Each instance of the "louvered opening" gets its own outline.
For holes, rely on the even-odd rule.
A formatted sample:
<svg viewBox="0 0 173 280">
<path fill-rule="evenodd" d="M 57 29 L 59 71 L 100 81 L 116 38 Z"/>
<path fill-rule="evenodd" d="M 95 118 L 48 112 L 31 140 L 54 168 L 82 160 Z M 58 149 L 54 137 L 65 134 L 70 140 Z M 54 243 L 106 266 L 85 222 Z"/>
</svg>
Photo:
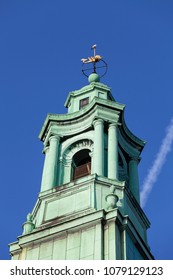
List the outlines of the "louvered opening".
<svg viewBox="0 0 173 280">
<path fill-rule="evenodd" d="M 91 174 L 91 159 L 89 154 L 90 150 L 86 149 L 83 149 L 75 154 L 73 158 L 73 178 L 74 180 L 88 175 Z"/>
<path fill-rule="evenodd" d="M 77 167 L 75 167 L 74 174 L 74 179 L 76 179 L 89 175 L 91 172 L 91 163 L 89 162 L 87 163 Z"/>
</svg>

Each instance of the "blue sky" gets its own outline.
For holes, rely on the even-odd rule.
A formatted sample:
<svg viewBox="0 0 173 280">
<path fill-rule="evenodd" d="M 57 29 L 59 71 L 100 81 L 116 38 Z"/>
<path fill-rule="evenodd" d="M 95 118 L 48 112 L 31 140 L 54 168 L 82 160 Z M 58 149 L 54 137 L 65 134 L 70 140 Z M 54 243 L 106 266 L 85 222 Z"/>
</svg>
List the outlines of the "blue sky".
<svg viewBox="0 0 173 280">
<path fill-rule="evenodd" d="M 158 152 L 165 135 L 165 130 L 173 116 L 173 18 L 173 1 L 147 0 L 143 1 L 133 0 L 86 1 L 26 0 L 0 0 L 0 105 L 1 135 L 0 139 L 1 149 L 0 165 L 1 175 L 1 201 L 0 205 L 1 219 L 0 244 L 0 259 L 9 259 L 8 243 L 15 241 L 22 231 L 22 225 L 26 218 L 27 213 L 31 211 L 36 201 L 39 192 L 44 158 L 42 151 L 43 145 L 37 138 L 47 114 L 48 113 L 66 113 L 64 105 L 68 92 L 80 88 L 88 83 L 87 79 L 81 73 L 81 58 L 92 54 L 90 47 L 97 42 L 97 52 L 102 55 L 109 66 L 108 73 L 101 81 L 112 88 L 112 93 L 117 101 L 126 105 L 125 114 L 126 122 L 130 130 L 137 136 L 147 141 L 139 167 L 139 174 L 141 186 Z M 149 245 L 156 259 L 173 259 L 173 222 L 172 218 L 173 210 L 172 198 L 173 194 L 173 159 L 172 152 L 169 152 L 165 163 L 148 199 L 144 209 L 151 223 L 151 228 L 148 232 Z"/>
</svg>

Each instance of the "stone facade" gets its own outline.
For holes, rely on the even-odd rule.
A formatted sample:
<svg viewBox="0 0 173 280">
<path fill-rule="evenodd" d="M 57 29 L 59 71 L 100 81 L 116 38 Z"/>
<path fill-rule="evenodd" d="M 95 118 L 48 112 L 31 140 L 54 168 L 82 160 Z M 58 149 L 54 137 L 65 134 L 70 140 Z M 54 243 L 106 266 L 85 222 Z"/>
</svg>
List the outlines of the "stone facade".
<svg viewBox="0 0 173 280">
<path fill-rule="evenodd" d="M 68 108 L 68 113 L 64 115 L 48 114 L 39 136 L 40 140 L 44 142 L 44 151 L 45 157 L 40 194 L 31 215 L 27 219 L 23 226 L 23 233 L 16 242 L 10 244 L 11 259 L 65 259 L 70 260 L 75 259 L 79 260 L 86 259 L 94 260 L 127 259 L 153 259 L 148 245 L 146 232 L 150 224 L 140 206 L 138 174 L 138 165 L 140 161 L 140 155 L 145 143 L 130 132 L 124 121 L 124 105 L 116 102 L 112 96 L 110 88 L 99 82 L 90 78 L 91 83 L 79 90 L 69 93 L 65 106 Z"/>
</svg>

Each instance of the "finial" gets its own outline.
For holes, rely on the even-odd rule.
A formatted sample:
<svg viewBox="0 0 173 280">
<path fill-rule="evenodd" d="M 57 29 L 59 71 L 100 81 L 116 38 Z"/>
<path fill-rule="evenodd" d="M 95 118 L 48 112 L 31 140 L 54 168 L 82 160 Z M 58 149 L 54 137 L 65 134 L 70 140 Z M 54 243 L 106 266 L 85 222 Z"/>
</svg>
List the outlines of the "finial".
<svg viewBox="0 0 173 280">
<path fill-rule="evenodd" d="M 27 221 L 28 221 L 32 222 L 33 218 L 33 215 L 30 213 L 28 213 L 27 217 Z"/>
<path fill-rule="evenodd" d="M 106 74 L 107 70 L 107 63 L 103 60 L 101 55 L 96 54 L 96 49 L 97 45 L 95 44 L 90 48 L 93 50 L 94 54 L 93 56 L 89 56 L 88 58 L 82 58 L 81 60 L 83 64 L 82 65 L 82 73 L 87 77 L 88 77 L 93 73 L 98 75 L 99 77 L 98 81 L 99 79 L 100 81 L 100 77 L 102 77 Z M 85 66 L 89 64 L 92 64 L 92 67 Z M 104 69 L 102 72 L 102 68 L 105 68 L 105 72 Z M 98 67 L 97 64 L 99 63 L 100 63 Z M 100 72 L 102 73 L 99 73 Z"/>
<path fill-rule="evenodd" d="M 33 215 L 30 213 L 29 212 L 27 216 L 27 220 L 23 225 L 23 236 L 25 234 L 29 234 L 30 233 L 34 230 L 35 226 L 35 224 L 33 222 Z"/>
<path fill-rule="evenodd" d="M 94 50 L 94 56 L 93 56 L 86 58 L 82 58 L 81 60 L 84 64 L 93 63 L 93 73 L 96 73 L 96 63 L 100 61 L 102 58 L 100 55 L 96 55 L 96 47 L 97 45 L 95 44 L 90 48 Z"/>
</svg>

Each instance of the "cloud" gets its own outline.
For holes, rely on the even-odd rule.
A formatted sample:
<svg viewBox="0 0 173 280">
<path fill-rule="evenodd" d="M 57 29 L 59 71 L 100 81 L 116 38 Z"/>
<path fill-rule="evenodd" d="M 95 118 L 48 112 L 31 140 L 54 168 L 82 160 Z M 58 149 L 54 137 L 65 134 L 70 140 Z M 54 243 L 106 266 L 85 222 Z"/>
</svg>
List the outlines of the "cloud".
<svg viewBox="0 0 173 280">
<path fill-rule="evenodd" d="M 147 201 L 149 195 L 154 185 L 154 184 L 157 180 L 163 166 L 166 161 L 167 156 L 170 151 L 171 151 L 173 140 L 173 118 L 172 118 L 169 125 L 166 130 L 166 134 L 162 141 L 162 143 L 161 145 L 154 161 L 153 164 L 149 170 L 147 177 L 146 177 L 142 186 L 142 190 L 140 194 L 141 198 L 141 207 L 144 207 Z"/>
</svg>

